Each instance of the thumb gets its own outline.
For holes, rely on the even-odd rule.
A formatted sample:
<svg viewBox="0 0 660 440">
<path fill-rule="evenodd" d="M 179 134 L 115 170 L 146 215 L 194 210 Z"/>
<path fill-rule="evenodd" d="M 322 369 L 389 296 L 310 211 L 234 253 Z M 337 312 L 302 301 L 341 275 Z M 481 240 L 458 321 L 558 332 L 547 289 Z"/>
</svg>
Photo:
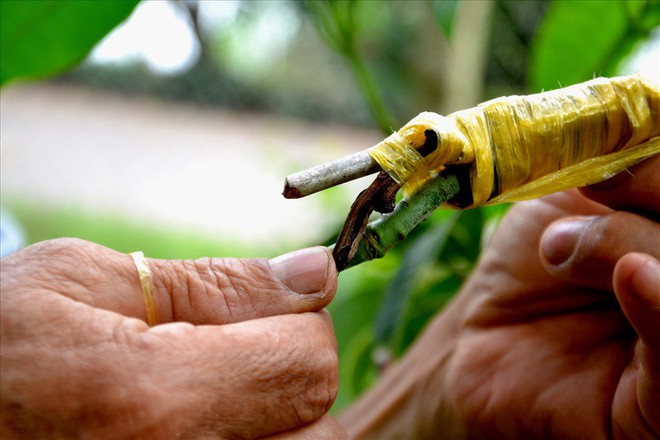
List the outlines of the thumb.
<svg viewBox="0 0 660 440">
<path fill-rule="evenodd" d="M 615 291 L 624 313 L 635 330 L 640 340 L 636 353 L 639 357 L 639 363 L 640 367 L 637 378 L 636 391 L 641 415 L 656 434 L 660 433 L 660 402 L 657 398 L 660 394 L 660 263 L 656 259 L 649 255 L 638 253 L 630 253 L 621 258 L 615 268 L 613 280 Z"/>
<path fill-rule="evenodd" d="M 223 324 L 276 315 L 319 311 L 333 299 L 337 285 L 337 273 L 330 250 L 321 246 L 295 251 L 273 259 L 202 258 L 197 260 L 171 260 L 145 259 L 118 252 L 98 244 L 78 239 L 57 239 L 33 245 L 3 260 L 3 270 L 13 268 L 14 278 L 28 280 L 34 289 L 50 290 L 77 301 L 126 316 L 147 320 L 147 304 L 157 311 L 158 323 L 181 321 L 197 324 Z M 143 270 L 140 276 L 138 266 Z M 149 288 L 142 288 L 142 282 Z M 5 278 L 3 273 L 3 291 Z"/>
<path fill-rule="evenodd" d="M 162 322 L 183 321 L 199 324 L 225 324 L 276 315 L 317 311 L 325 307 L 335 295 L 337 284 L 337 272 L 329 250 L 323 247 L 313 247 L 292 252 L 272 259 L 203 258 L 196 260 L 147 260 L 152 276 L 152 290 Z M 140 285 L 135 271 L 136 298 L 141 302 Z M 142 302 L 141 309 L 146 308 Z"/>
</svg>

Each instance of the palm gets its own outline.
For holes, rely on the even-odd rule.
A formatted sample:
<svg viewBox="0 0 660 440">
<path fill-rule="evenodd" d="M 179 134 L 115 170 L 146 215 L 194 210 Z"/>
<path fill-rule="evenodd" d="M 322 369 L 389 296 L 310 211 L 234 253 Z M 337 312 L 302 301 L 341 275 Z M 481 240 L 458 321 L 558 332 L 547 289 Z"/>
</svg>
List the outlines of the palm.
<svg viewBox="0 0 660 440">
<path fill-rule="evenodd" d="M 549 433 L 558 438 L 568 438 L 570 434 L 582 438 L 607 434 L 610 424 L 609 417 L 615 391 L 619 385 L 622 371 L 630 361 L 630 349 L 635 341 L 628 325 L 616 305 L 610 306 L 601 301 L 602 309 L 597 311 L 585 311 L 580 307 L 573 307 L 567 300 L 565 310 L 560 303 L 553 314 L 522 313 L 505 321 L 485 320 L 473 324 L 476 331 L 461 347 L 463 354 L 456 368 L 462 376 L 462 387 L 456 397 L 465 402 L 472 402 L 463 408 L 479 419 L 479 427 L 484 430 L 479 437 L 496 432 L 511 432 L 524 433 L 533 439 Z M 502 414 L 525 414 L 524 419 L 502 420 Z M 585 292 L 567 290 L 562 293 L 579 295 Z M 483 365 L 488 365 L 488 371 L 484 377 Z M 472 374 L 475 380 L 466 380 Z M 627 386 L 635 386 L 628 381 Z"/>
<path fill-rule="evenodd" d="M 612 292 L 575 286 L 558 281 L 546 273 L 538 254 L 538 243 L 543 230 L 556 218 L 568 215 L 592 215 L 605 213 L 608 209 L 587 200 L 577 192 L 570 192 L 514 208 L 500 229 L 478 269 L 484 275 L 475 277 L 466 287 L 473 305 L 466 319 L 451 375 L 460 376 L 453 398 L 460 403 L 467 426 L 475 427 L 469 436 L 492 437 L 496 433 L 509 437 L 514 433 L 532 438 L 549 435 L 560 438 L 595 438 L 607 436 L 619 413 L 616 406 L 628 408 L 635 395 L 636 380 L 621 380 L 625 370 L 634 362 L 632 355 L 637 339 Z M 517 414 L 525 417 L 501 417 L 505 414 Z"/>
<path fill-rule="evenodd" d="M 434 319 L 399 364 L 389 370 L 378 385 L 341 417 L 353 437 L 386 438 L 586 438 L 659 438 L 660 430 L 660 306 L 660 272 L 658 263 L 660 244 L 660 190 L 659 155 L 600 185 L 584 190 L 598 204 L 574 190 L 515 205 L 501 224 L 471 276 L 452 303 Z"/>
</svg>

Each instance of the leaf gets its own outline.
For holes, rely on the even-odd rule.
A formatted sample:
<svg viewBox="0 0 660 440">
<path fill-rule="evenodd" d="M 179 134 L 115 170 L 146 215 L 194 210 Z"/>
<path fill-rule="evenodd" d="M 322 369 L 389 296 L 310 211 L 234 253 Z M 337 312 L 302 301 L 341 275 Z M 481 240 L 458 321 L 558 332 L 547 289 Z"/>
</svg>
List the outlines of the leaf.
<svg viewBox="0 0 660 440">
<path fill-rule="evenodd" d="M 639 22 L 638 24 L 644 29 L 652 29 L 660 25 L 660 0 L 651 0 L 646 2 L 645 7 L 642 11 L 638 17 Z"/>
<path fill-rule="evenodd" d="M 375 338 L 379 343 L 388 344 L 394 339 L 395 331 L 399 326 L 411 293 L 414 291 L 420 272 L 430 264 L 435 262 L 437 256 L 447 240 L 461 212 L 454 212 L 445 222 L 424 232 L 412 243 L 404 255 L 400 268 L 385 292 L 385 296 L 375 322 Z"/>
<path fill-rule="evenodd" d="M 345 271 L 339 279 L 338 291 L 342 293 L 328 306 L 328 310 L 333 317 L 335 333 L 337 339 L 339 356 L 341 360 L 339 369 L 340 379 L 339 392 L 332 411 L 339 411 L 371 385 L 376 376 L 376 368 L 371 359 L 371 352 L 373 348 L 373 322 L 387 284 L 392 277 L 398 262 L 387 258 L 374 261 L 367 265 L 361 265 L 349 271 Z"/>
<path fill-rule="evenodd" d="M 453 266 L 454 271 L 459 271 L 463 274 L 470 269 L 479 256 L 481 249 L 481 236 L 485 222 L 484 213 L 484 208 L 479 208 L 462 211 L 460 219 L 453 228 L 447 243 L 441 251 L 439 255 L 438 261 L 445 262 Z"/>
<path fill-rule="evenodd" d="M 590 79 L 595 75 L 605 75 L 609 73 L 604 71 L 607 66 L 617 62 L 610 56 L 627 33 L 627 23 L 626 6 L 624 2 L 601 1 L 575 1 L 559 0 L 551 4 L 532 43 L 531 63 L 530 68 L 532 86 L 533 90 L 551 89 L 581 82 Z"/>
<path fill-rule="evenodd" d="M 441 30 L 448 40 L 450 40 L 452 35 L 453 27 L 454 22 L 460 1 L 461 0 L 432 0 L 430 3 L 437 22 Z"/>
<path fill-rule="evenodd" d="M 361 394 L 377 380 L 377 372 L 372 361 L 372 353 L 374 349 L 374 344 L 373 335 L 371 329 L 368 325 L 365 325 L 354 333 L 348 341 L 346 347 L 342 352 L 342 363 L 345 363 L 340 367 L 343 371 L 340 374 L 342 379 L 346 382 L 344 385 L 351 398 L 355 398 Z"/>
<path fill-rule="evenodd" d="M 0 86 L 16 78 L 39 78 L 63 72 L 85 58 L 95 45 L 116 26 L 128 17 L 137 4 L 139 0 L 99 0 L 97 1 L 32 1 L 28 2 L 8 1 L 0 2 Z"/>
<path fill-rule="evenodd" d="M 393 351 L 395 356 L 401 356 L 414 342 L 429 322 L 449 301 L 460 289 L 464 279 L 455 273 L 447 273 L 444 274 L 429 286 L 422 290 L 421 294 L 415 294 L 411 299 L 410 304 L 402 321 L 403 323 L 398 333 L 393 345 Z"/>
</svg>

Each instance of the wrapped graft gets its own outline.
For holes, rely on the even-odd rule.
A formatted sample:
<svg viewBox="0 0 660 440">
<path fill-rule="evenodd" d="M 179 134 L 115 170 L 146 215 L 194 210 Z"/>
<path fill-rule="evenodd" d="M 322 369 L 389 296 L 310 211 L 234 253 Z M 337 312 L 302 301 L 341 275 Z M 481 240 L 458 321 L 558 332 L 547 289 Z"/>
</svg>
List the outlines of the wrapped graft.
<svg viewBox="0 0 660 440">
<path fill-rule="evenodd" d="M 461 202 L 450 202 L 454 207 L 467 208 L 476 206 L 529 199 L 557 191 L 600 182 L 643 160 L 660 152 L 660 92 L 638 75 L 613 78 L 597 78 L 578 85 L 533 95 L 504 97 L 486 102 L 474 108 L 443 116 L 429 112 L 422 113 L 382 142 L 368 150 L 371 157 L 397 182 L 402 185 L 406 194 L 414 193 L 429 179 L 444 169 L 451 167 L 464 171 L 469 187 Z M 420 148 L 428 148 L 428 138 L 437 139 L 437 147 L 430 153 L 420 154 Z"/>
</svg>

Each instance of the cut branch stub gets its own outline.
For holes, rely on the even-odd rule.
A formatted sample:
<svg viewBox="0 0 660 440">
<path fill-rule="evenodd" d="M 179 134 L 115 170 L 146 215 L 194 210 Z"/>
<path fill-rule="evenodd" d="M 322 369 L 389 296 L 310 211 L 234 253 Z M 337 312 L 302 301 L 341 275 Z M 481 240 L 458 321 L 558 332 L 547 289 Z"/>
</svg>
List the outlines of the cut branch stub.
<svg viewBox="0 0 660 440">
<path fill-rule="evenodd" d="M 368 225 L 358 243 L 354 245 L 355 249 L 353 257 L 348 261 L 338 263 L 338 270 L 343 270 L 357 265 L 363 262 L 383 257 L 391 248 L 404 239 L 416 226 L 427 218 L 437 208 L 454 197 L 459 193 L 459 182 L 456 175 L 442 173 L 432 178 L 416 192 L 400 202 L 391 214 Z"/>
</svg>

